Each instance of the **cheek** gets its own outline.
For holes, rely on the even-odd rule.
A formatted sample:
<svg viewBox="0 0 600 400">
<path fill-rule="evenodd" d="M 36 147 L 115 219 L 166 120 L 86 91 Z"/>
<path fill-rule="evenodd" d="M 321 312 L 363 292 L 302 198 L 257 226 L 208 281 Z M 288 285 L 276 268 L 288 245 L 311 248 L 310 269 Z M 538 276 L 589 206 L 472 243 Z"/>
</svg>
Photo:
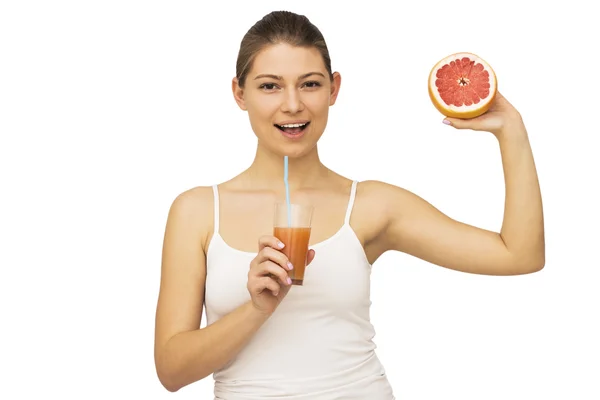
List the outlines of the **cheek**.
<svg viewBox="0 0 600 400">
<path fill-rule="evenodd" d="M 314 116 L 321 116 L 327 114 L 329 109 L 329 96 L 325 96 L 321 94 L 317 96 L 309 96 L 306 98 L 304 103 Z"/>
<path fill-rule="evenodd" d="M 275 97 L 277 96 L 265 96 L 259 99 L 251 99 L 246 103 L 248 112 L 251 118 L 266 118 L 270 119 L 277 110 L 279 106 L 279 101 Z"/>
<path fill-rule="evenodd" d="M 323 105 L 329 104 L 330 96 L 330 88 L 322 87 L 317 91 L 310 93 L 310 94 L 313 99 L 313 101 Z"/>
</svg>

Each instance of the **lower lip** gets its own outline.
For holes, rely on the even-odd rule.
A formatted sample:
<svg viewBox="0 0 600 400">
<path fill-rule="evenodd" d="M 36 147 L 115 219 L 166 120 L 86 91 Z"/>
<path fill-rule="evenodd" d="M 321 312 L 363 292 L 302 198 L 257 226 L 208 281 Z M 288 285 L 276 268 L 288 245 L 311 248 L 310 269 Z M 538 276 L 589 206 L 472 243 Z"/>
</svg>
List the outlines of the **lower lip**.
<svg viewBox="0 0 600 400">
<path fill-rule="evenodd" d="M 291 134 L 281 130 L 279 128 L 275 127 L 283 136 L 293 140 L 296 140 L 302 138 L 308 130 L 309 126 L 307 126 L 299 133 L 295 134 Z"/>
</svg>

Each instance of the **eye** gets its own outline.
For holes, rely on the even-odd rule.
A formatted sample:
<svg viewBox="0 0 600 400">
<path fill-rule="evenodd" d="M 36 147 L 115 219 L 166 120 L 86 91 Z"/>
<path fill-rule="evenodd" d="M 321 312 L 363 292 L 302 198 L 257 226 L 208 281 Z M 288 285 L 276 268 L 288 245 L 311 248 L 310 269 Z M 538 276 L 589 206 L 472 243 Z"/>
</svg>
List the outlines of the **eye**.
<svg viewBox="0 0 600 400">
<path fill-rule="evenodd" d="M 270 83 L 264 83 L 259 86 L 260 89 L 263 89 L 267 91 L 272 91 L 276 89 L 277 88 L 276 84 Z"/>
<path fill-rule="evenodd" d="M 316 81 L 307 81 L 309 82 L 305 82 L 303 86 L 309 88 L 314 88 L 319 87 L 321 86 L 320 82 Z"/>
</svg>

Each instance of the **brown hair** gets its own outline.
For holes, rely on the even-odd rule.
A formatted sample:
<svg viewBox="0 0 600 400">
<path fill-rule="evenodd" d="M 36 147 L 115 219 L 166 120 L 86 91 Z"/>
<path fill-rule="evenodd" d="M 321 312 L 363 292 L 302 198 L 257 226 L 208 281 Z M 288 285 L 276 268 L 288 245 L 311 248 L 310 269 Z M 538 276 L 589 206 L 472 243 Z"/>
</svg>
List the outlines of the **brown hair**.
<svg viewBox="0 0 600 400">
<path fill-rule="evenodd" d="M 287 11 L 275 11 L 266 15 L 252 26 L 242 39 L 236 64 L 236 76 L 240 87 L 244 87 L 246 79 L 256 56 L 262 49 L 269 45 L 285 43 L 295 46 L 316 48 L 321 54 L 327 71 L 332 80 L 331 61 L 325 39 L 320 31 L 306 16 Z"/>
</svg>

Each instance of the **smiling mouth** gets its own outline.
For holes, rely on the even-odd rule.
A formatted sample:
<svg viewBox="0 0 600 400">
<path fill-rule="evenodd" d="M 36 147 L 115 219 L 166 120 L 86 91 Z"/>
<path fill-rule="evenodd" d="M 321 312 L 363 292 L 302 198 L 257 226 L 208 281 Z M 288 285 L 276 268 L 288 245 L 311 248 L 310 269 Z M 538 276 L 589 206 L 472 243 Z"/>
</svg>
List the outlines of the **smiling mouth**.
<svg viewBox="0 0 600 400">
<path fill-rule="evenodd" d="M 275 128 L 276 127 L 281 131 L 289 135 L 297 135 L 301 133 L 309 126 L 310 122 L 305 122 L 307 123 L 289 124 L 282 125 L 274 124 Z"/>
</svg>

